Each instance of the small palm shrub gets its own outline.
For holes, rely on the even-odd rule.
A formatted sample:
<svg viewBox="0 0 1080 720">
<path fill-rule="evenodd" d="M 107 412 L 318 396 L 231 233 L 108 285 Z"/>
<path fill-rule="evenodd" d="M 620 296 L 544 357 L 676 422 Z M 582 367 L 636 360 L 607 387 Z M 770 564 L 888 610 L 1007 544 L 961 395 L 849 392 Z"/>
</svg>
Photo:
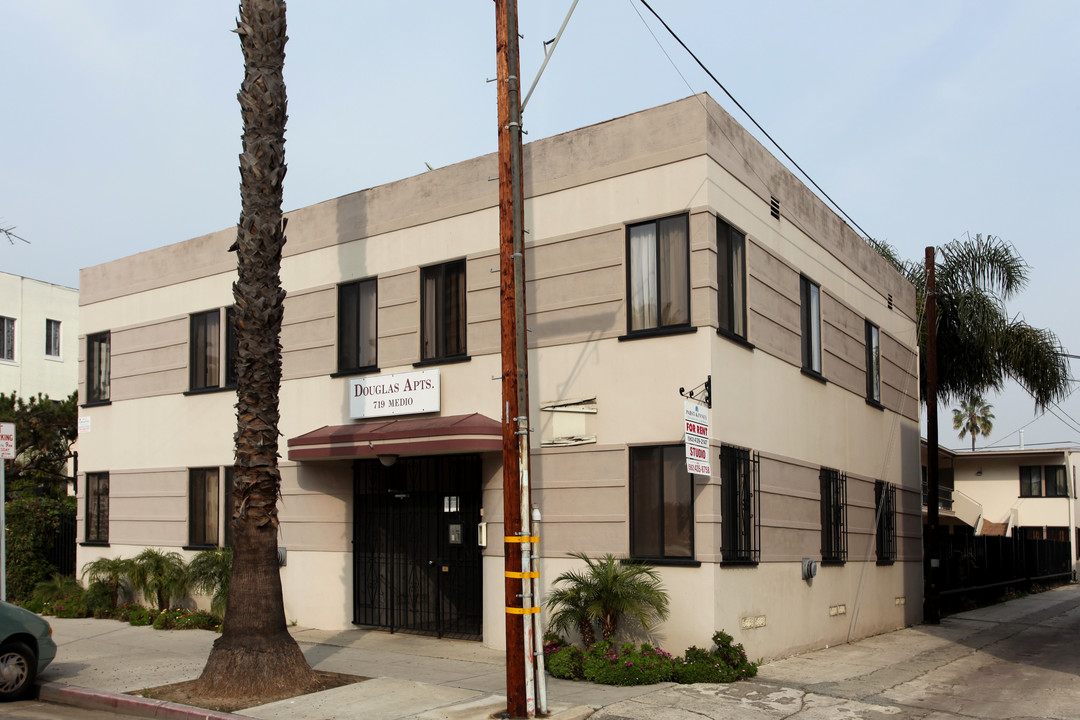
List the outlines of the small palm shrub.
<svg viewBox="0 0 1080 720">
<path fill-rule="evenodd" d="M 90 615 L 96 618 L 107 618 L 112 617 L 115 610 L 113 603 L 113 588 L 106 582 L 97 580 L 91 582 L 83 596 L 83 601 Z"/>
<path fill-rule="evenodd" d="M 669 598 L 656 569 L 647 564 L 622 562 L 609 553 L 599 558 L 591 558 L 584 553 L 576 552 L 569 555 L 583 561 L 586 566 L 583 570 L 566 571 L 557 577 L 545 601 L 551 613 L 548 627 L 557 633 L 578 630 L 586 647 L 590 647 L 595 639 L 594 623 L 599 625 L 602 639 L 613 643 L 621 619 L 625 616 L 637 622 L 646 630 L 655 619 L 664 620 L 668 617 Z"/>
<path fill-rule="evenodd" d="M 142 592 L 145 602 L 156 602 L 158 611 L 167 610 L 172 600 L 183 600 L 187 597 L 190 585 L 186 565 L 181 555 L 176 552 L 166 552 L 148 547 L 132 560 L 130 580 L 132 586 Z"/>
<path fill-rule="evenodd" d="M 134 570 L 133 562 L 129 559 L 101 557 L 83 566 L 82 576 L 92 584 L 96 582 L 104 583 L 109 589 L 109 609 L 118 607 L 124 598 L 130 598 L 132 594 L 132 588 L 130 579 Z"/>
<path fill-rule="evenodd" d="M 129 624 L 133 626 L 142 626 L 151 625 L 155 619 L 152 614 L 147 608 L 137 605 L 133 605 L 125 612 Z"/>
<path fill-rule="evenodd" d="M 617 647 L 607 641 L 602 641 L 594 644 L 585 652 L 583 660 L 583 674 L 586 679 L 600 684 L 625 686 L 654 684 L 674 679 L 676 672 L 676 661 L 669 653 L 645 643 L 638 647 L 630 642 Z"/>
<path fill-rule="evenodd" d="M 78 580 L 70 576 L 64 576 L 54 573 L 50 579 L 38 583 L 34 586 L 33 597 L 46 603 L 58 601 L 63 598 L 82 594 L 83 589 Z"/>
<path fill-rule="evenodd" d="M 204 594 L 211 596 L 211 612 L 221 619 L 224 615 L 228 596 L 231 574 L 233 553 L 231 548 L 218 548 L 211 550 L 201 551 L 194 556 L 188 566 L 188 575 L 193 589 Z"/>
<path fill-rule="evenodd" d="M 718 629 L 713 635 L 714 649 L 707 651 L 693 646 L 687 649 L 684 655 L 676 665 L 675 680 L 684 684 L 701 683 L 728 683 L 756 676 L 758 663 L 749 662 L 742 644 L 734 644 L 732 636 Z"/>
</svg>

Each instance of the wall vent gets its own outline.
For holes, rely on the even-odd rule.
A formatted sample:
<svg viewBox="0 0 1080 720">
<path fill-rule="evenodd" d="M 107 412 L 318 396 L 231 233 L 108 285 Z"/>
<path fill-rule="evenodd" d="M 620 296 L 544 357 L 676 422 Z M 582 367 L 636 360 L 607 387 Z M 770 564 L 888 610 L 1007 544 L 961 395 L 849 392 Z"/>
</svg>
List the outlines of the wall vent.
<svg viewBox="0 0 1080 720">
<path fill-rule="evenodd" d="M 781 218 L 780 205 L 779 199 L 774 196 L 771 196 L 770 204 L 771 206 L 771 214 L 773 218 L 779 219 Z"/>
</svg>

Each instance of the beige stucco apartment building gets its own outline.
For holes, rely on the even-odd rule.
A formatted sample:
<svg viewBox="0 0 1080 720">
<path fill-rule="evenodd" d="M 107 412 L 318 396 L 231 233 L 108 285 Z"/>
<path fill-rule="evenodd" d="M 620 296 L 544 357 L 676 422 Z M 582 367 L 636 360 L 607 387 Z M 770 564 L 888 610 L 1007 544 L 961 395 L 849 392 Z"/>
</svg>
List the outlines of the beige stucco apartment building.
<svg viewBox="0 0 1080 720">
<path fill-rule="evenodd" d="M 525 148 L 528 304 L 533 502 L 538 508 L 542 583 L 574 565 L 567 552 L 607 553 L 656 563 L 672 596 L 671 618 L 653 632 L 664 648 L 707 645 L 714 629 L 725 628 L 756 657 L 773 656 L 900 627 L 920 619 L 922 590 L 916 322 L 913 288 L 709 97 L 701 95 L 532 143 Z M 287 293 L 283 332 L 281 547 L 288 620 L 331 630 L 362 625 L 476 638 L 498 648 L 504 641 L 497 183 L 496 157 L 486 156 L 290 212 L 282 276 Z M 233 228 L 84 270 L 81 277 L 83 427 L 80 565 L 100 555 L 133 555 L 146 546 L 193 551 L 225 543 L 234 415 L 229 364 Z M 710 379 L 709 475 L 687 474 L 683 387 L 700 399 Z M 804 559 L 819 564 L 816 577 L 804 579 Z"/>
</svg>

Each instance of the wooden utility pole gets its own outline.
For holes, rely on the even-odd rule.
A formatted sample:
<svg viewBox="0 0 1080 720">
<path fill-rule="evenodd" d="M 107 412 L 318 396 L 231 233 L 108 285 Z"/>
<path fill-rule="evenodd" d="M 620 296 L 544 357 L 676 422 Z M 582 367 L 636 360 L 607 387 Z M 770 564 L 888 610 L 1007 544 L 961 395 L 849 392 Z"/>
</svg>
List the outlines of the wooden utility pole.
<svg viewBox="0 0 1080 720">
<path fill-rule="evenodd" d="M 529 530 L 529 509 L 531 505 L 528 482 L 528 384 L 525 317 L 522 155 L 517 11 L 516 0 L 495 0 L 497 41 L 497 76 L 498 92 L 501 346 L 502 352 L 504 543 L 507 710 L 512 717 L 531 717 L 535 709 L 531 615 L 535 610 L 531 591 L 529 558 L 534 547 Z"/>
<path fill-rule="evenodd" d="M 936 327 L 937 323 L 935 265 L 935 249 L 931 246 L 925 249 L 926 281 L 925 313 L 927 338 L 926 343 L 927 466 L 927 536 L 925 544 L 926 557 L 924 576 L 924 623 L 940 624 L 940 566 L 938 534 L 939 520 L 939 456 L 937 402 L 937 372 Z"/>
</svg>

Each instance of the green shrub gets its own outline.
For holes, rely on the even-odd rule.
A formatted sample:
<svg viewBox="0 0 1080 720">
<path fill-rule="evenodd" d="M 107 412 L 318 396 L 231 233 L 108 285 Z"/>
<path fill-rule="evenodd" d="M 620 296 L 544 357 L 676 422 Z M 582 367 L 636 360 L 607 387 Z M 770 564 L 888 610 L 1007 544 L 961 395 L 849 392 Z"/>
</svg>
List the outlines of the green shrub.
<svg viewBox="0 0 1080 720">
<path fill-rule="evenodd" d="M 80 593 L 62 598 L 51 603 L 46 603 L 47 606 L 51 604 L 52 614 L 59 618 L 83 618 L 88 617 L 90 613 L 83 602 L 81 590 Z"/>
<path fill-rule="evenodd" d="M 29 598 L 20 603 L 21 607 L 35 613 L 43 614 L 44 607 L 44 603 L 42 600 L 34 598 Z"/>
<path fill-rule="evenodd" d="M 584 654 L 580 648 L 568 645 L 558 645 L 553 644 L 545 646 L 545 666 L 547 670 L 553 677 L 562 679 L 579 680 L 584 678 L 583 663 Z"/>
<path fill-rule="evenodd" d="M 126 612 L 129 624 L 133 626 L 142 626 L 151 625 L 154 620 L 150 611 L 142 606 L 134 605 Z"/>
<path fill-rule="evenodd" d="M 749 661 L 742 644 L 733 644 L 733 637 L 726 633 L 718 630 L 713 635 L 714 649 L 707 651 L 693 646 L 687 649 L 683 657 L 675 665 L 675 678 L 677 682 L 685 684 L 700 683 L 728 683 L 756 676 L 758 664 Z"/>
<path fill-rule="evenodd" d="M 675 660 L 669 653 L 648 644 L 642 644 L 639 648 L 630 643 L 623 644 L 616 649 L 610 642 L 602 641 L 592 644 L 584 654 L 583 663 L 583 674 L 586 679 L 602 684 L 623 686 L 652 684 L 673 679 L 675 675 Z"/>
<path fill-rule="evenodd" d="M 73 577 L 53 573 L 50 579 L 44 580 L 35 584 L 33 591 L 33 597 L 48 603 L 76 595 L 81 597 L 83 589 L 78 580 Z"/>
<path fill-rule="evenodd" d="M 125 602 L 113 610 L 112 617 L 123 622 L 129 622 L 131 615 L 137 608 L 141 608 L 141 606 L 136 603 L 130 602 Z"/>
<path fill-rule="evenodd" d="M 36 585 L 46 580 L 57 571 L 49 561 L 49 554 L 58 536 L 58 530 L 65 516 L 75 517 L 76 499 L 72 497 L 57 498 L 23 495 L 9 500 L 6 505 L 7 581 L 7 598 L 18 601 L 30 598 Z"/>
<path fill-rule="evenodd" d="M 193 629 L 216 630 L 220 624 L 220 620 L 207 611 L 199 610 L 195 610 L 182 615 L 176 618 L 175 623 L 175 629 Z"/>
<path fill-rule="evenodd" d="M 90 614 L 96 618 L 107 618 L 113 616 L 114 609 L 112 606 L 112 589 L 107 582 L 99 581 L 92 581 L 83 595 L 83 601 Z"/>
<path fill-rule="evenodd" d="M 233 552 L 231 548 L 217 548 L 217 549 L 201 551 L 193 557 L 187 568 L 189 581 L 194 589 L 211 597 L 211 612 L 222 618 L 225 613 L 231 575 Z"/>
</svg>

